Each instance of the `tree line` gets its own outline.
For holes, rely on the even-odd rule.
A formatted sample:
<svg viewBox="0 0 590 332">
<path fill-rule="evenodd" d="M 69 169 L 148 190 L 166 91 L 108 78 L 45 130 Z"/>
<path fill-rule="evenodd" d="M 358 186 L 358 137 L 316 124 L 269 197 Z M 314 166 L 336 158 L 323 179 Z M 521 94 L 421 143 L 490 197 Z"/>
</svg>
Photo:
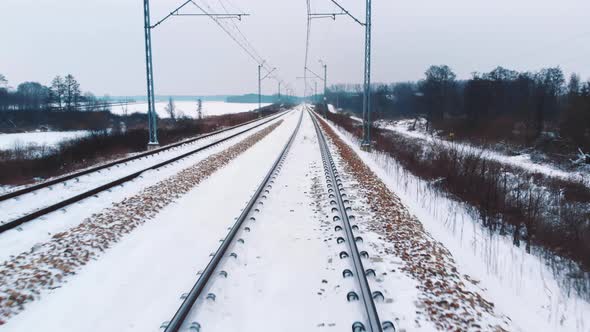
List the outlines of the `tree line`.
<svg viewBox="0 0 590 332">
<path fill-rule="evenodd" d="M 64 76 L 56 76 L 52 81 L 50 87 L 37 82 L 26 82 L 20 83 L 15 89 L 9 86 L 8 81 L 4 75 L 0 74 L 0 111 L 13 110 L 31 111 L 48 110 L 73 111 L 81 110 L 92 111 L 109 111 L 109 107 L 106 98 L 98 98 L 89 92 L 82 93 L 79 83 L 71 73 Z"/>
<path fill-rule="evenodd" d="M 446 128 L 450 127 L 454 130 L 474 133 L 493 132 L 502 137 L 518 135 L 525 143 L 531 143 L 549 132 L 555 132 L 574 141 L 578 145 L 590 148 L 590 81 L 583 82 L 578 74 L 572 74 L 567 81 L 563 72 L 559 67 L 545 68 L 535 72 L 520 72 L 500 67 L 486 73 L 473 73 L 471 78 L 464 80 L 458 80 L 456 75 L 448 65 L 430 66 L 425 72 L 424 78 L 418 81 L 387 84 L 373 84 L 371 93 L 372 109 L 377 117 L 388 118 L 421 116 L 427 119 L 428 128 Z M 353 84 L 334 85 L 328 90 L 327 97 L 329 102 L 358 113 L 362 110 L 362 86 Z"/>
</svg>

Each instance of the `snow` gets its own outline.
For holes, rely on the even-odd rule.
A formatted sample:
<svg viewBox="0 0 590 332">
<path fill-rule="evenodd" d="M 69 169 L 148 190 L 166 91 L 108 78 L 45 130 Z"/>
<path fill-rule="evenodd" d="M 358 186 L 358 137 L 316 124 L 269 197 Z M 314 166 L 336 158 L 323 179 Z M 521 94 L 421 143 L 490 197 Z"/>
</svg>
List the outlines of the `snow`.
<svg viewBox="0 0 590 332">
<path fill-rule="evenodd" d="M 216 294 L 215 301 L 200 298 L 186 322 L 199 322 L 205 331 L 306 331 L 315 330 L 346 331 L 357 320 L 363 320 L 362 306 L 345 301 L 347 292 L 355 287 L 354 278 L 342 279 L 341 272 L 343 268 L 350 268 L 348 261 L 339 259 L 338 254 L 344 244 L 336 244 L 332 222 L 318 210 L 312 209 L 314 205 L 312 188 L 315 180 L 325 184 L 319 146 L 311 120 L 306 113 L 300 131 L 279 175 L 255 217 L 257 221 L 248 223 L 251 230 L 237 235 L 245 240 L 244 244 L 236 244 L 230 250 L 237 253 L 238 258 L 225 260 L 219 269 L 228 272 L 228 278 L 217 278 L 205 292 Z M 321 203 L 327 203 L 325 196 Z"/>
<path fill-rule="evenodd" d="M 17 147 L 21 147 L 23 148 L 32 145 L 40 146 L 55 147 L 61 142 L 74 139 L 88 135 L 91 131 L 48 131 L 46 132 L 30 132 L 24 133 L 2 134 L 0 132 L 0 150 L 9 150 Z"/>
<path fill-rule="evenodd" d="M 192 155 L 166 167 L 146 172 L 139 177 L 123 185 L 101 193 L 94 197 L 89 198 L 40 218 L 27 223 L 15 229 L 0 234 L 0 261 L 7 259 L 11 255 L 16 255 L 31 248 L 34 244 L 49 239 L 51 235 L 73 227 L 81 222 L 85 217 L 106 207 L 115 202 L 163 179 L 205 158 L 213 153 L 218 152 L 240 140 L 252 132 L 248 132 L 216 146 Z M 153 155 L 129 162 L 127 165 L 114 166 L 100 172 L 91 173 L 69 181 L 65 184 L 59 184 L 11 199 L 0 202 L 1 217 L 0 222 L 6 222 L 40 208 L 45 207 L 94 188 L 129 174 L 151 166 L 236 133 L 259 123 L 253 123 L 187 144 Z M 279 120 L 274 120 L 258 129 L 264 128 Z"/>
<path fill-rule="evenodd" d="M 258 103 L 229 103 L 217 101 L 202 101 L 202 111 L 205 116 L 221 115 L 251 111 L 258 108 Z M 197 100 L 194 101 L 174 101 L 176 108 L 177 116 L 183 114 L 189 117 L 197 117 Z M 127 114 L 138 113 L 147 113 L 147 103 L 135 103 L 127 105 Z M 170 116 L 165 110 L 168 103 L 167 101 L 165 102 L 156 102 L 155 106 L 157 115 L 162 118 L 166 118 Z M 123 115 L 125 106 L 113 106 L 111 112 L 115 114 Z M 270 105 L 269 103 L 262 103 L 262 107 Z"/>
<path fill-rule="evenodd" d="M 70 278 L 67 284 L 44 295 L 39 301 L 29 304 L 26 310 L 7 322 L 2 331 L 32 331 L 41 329 L 45 331 L 156 331 L 162 322 L 171 318 L 181 302 L 180 296 L 191 288 L 197 277 L 197 272 L 205 267 L 210 258 L 209 253 L 214 252 L 230 226 L 274 161 L 268 155 L 277 155 L 294 128 L 299 114 L 292 113 L 283 118 L 286 122 L 267 137 L 186 194 L 160 212 L 156 217 L 137 229 L 107 251 L 97 260 L 88 264 L 78 273 Z"/>
<path fill-rule="evenodd" d="M 331 113 L 337 113 L 336 109 L 335 108 L 332 104 L 328 104 L 327 107 L 328 105 L 328 111 Z"/>
<path fill-rule="evenodd" d="M 188 292 L 216 250 L 284 146 L 295 127 L 302 107 L 284 116 L 284 123 L 259 142 L 160 211 L 155 217 L 134 230 L 67 278 L 67 282 L 52 290 L 43 292 L 39 300 L 27 304 L 25 310 L 2 325 L 2 331 L 157 331 L 163 322 L 170 320 L 181 303 L 181 294 Z M 346 294 L 357 287 L 353 278 L 343 279 L 341 273 L 351 263 L 338 257 L 339 252 L 346 249 L 346 244 L 338 244 L 327 197 L 327 190 L 317 138 L 309 116 L 304 114 L 302 126 L 282 167 L 254 215 L 256 221 L 246 221 L 249 232 L 242 229 L 237 236 L 245 243 L 233 243 L 229 248 L 238 258 L 225 258 L 204 292 L 216 294 L 215 300 L 198 299 L 186 323 L 198 322 L 204 331 L 269 331 L 350 330 L 352 322 L 364 319 L 360 302 L 346 302 Z M 391 158 L 383 154 L 362 152 L 353 137 L 335 127 L 336 131 L 420 220 L 430 234 L 450 250 L 460 271 L 480 281 L 478 285 L 486 299 L 494 303 L 497 311 L 510 317 L 513 331 L 588 331 L 589 303 L 561 288 L 553 274 L 540 258 L 512 245 L 510 238 L 488 233 L 464 206 L 428 188 L 428 184 L 406 172 Z M 386 300 L 377 302 L 381 320 L 394 320 L 399 331 L 435 331 L 432 323 L 423 321 L 417 327 L 417 283 L 399 270 L 400 260 L 383 251 L 390 244 L 366 226 L 370 213 L 363 215 L 358 206 L 366 206 L 354 180 L 342 172 L 340 161 L 336 159 L 364 241 L 358 244 L 360 250 L 367 250 L 371 256 L 364 267 L 376 269 L 377 277 L 370 279 L 371 289 L 383 291 Z M 23 226 L 22 231 L 9 231 L 0 236 L 0 260 L 30 250 L 36 243 L 46 241 L 55 233 L 73 227 L 86 217 L 163 180 L 232 145 L 246 136 L 241 136 L 156 171 L 146 172 L 143 177 L 115 189 Z M 70 189 L 57 187 L 30 200 L 27 205 L 54 195 L 70 195 L 77 183 Z M 118 170 L 114 168 L 86 181 L 81 178 L 80 189 L 89 184 L 95 185 Z M 140 161 L 145 166 L 155 162 L 148 158 Z M 227 279 L 218 273 L 221 269 L 228 273 Z"/>
<path fill-rule="evenodd" d="M 466 143 L 445 140 L 430 134 L 420 129 L 424 126 L 423 121 L 418 123 L 416 130 L 409 130 L 415 119 L 407 119 L 397 121 L 387 121 L 381 120 L 376 122 L 377 126 L 414 139 L 423 141 L 427 143 L 433 143 L 442 144 L 445 148 L 474 153 L 478 155 L 481 154 L 483 158 L 495 161 L 534 173 L 539 173 L 549 177 L 584 183 L 586 186 L 590 187 L 590 174 L 581 172 L 564 171 L 551 164 L 545 163 L 537 163 L 531 160 L 530 155 L 524 154 L 513 156 L 506 155 L 492 150 L 479 147 Z M 360 121 L 360 119 L 352 118 L 355 120 Z"/>
<path fill-rule="evenodd" d="M 340 135 L 392 191 L 396 193 L 408 208 L 422 223 L 428 232 L 444 245 L 451 252 L 457 263 L 459 270 L 480 281 L 479 286 L 485 290 L 485 295 L 495 304 L 498 311 L 510 317 L 515 331 L 588 331 L 590 327 L 586 317 L 590 317 L 590 304 L 572 291 L 562 287 L 559 278 L 555 277 L 550 267 L 538 256 L 526 253 L 524 247 L 515 247 L 509 237 L 491 233 L 470 213 L 467 206 L 446 197 L 442 194 L 430 189 L 429 184 L 412 175 L 392 158 L 382 153 L 369 153 L 360 150 L 358 140 L 342 129 L 332 125 Z"/>
<path fill-rule="evenodd" d="M 171 318 L 180 304 L 182 294 L 188 292 L 210 259 L 209 253 L 214 252 L 276 158 L 294 129 L 299 116 L 299 112 L 293 112 L 284 117 L 285 122 L 268 136 L 194 188 L 163 209 L 151 220 L 136 229 L 67 279 L 60 287 L 42 293 L 40 300 L 27 304 L 26 309 L 2 326 L 3 331 L 127 331 L 157 331 L 161 324 Z M 204 292 L 216 294 L 216 301 L 199 299 L 186 322 L 198 321 L 205 331 L 268 331 L 349 330 L 353 322 L 365 320 L 361 301 L 347 302 L 346 294 L 357 287 L 354 278 L 342 278 L 342 270 L 350 267 L 350 260 L 338 258 L 339 251 L 346 249 L 347 244 L 338 244 L 327 198 L 327 190 L 317 138 L 309 116 L 305 115 L 300 131 L 279 173 L 255 215 L 256 221 L 247 221 L 250 232 L 242 230 L 238 235 L 245 243 L 233 243 L 229 250 L 237 253 L 237 258 L 223 260 L 219 269 L 228 272 L 227 278 L 216 273 Z M 415 306 L 402 300 L 411 301 L 415 293 L 414 284 L 404 286 L 405 293 L 395 298 L 395 303 L 381 302 L 378 308 L 389 311 L 391 304 L 405 311 L 411 319 Z M 80 217 L 80 212 L 68 211 L 64 217 Z M 360 244 L 360 250 L 372 251 L 368 244 Z M 399 284 L 392 284 L 392 293 L 397 294 Z"/>
</svg>

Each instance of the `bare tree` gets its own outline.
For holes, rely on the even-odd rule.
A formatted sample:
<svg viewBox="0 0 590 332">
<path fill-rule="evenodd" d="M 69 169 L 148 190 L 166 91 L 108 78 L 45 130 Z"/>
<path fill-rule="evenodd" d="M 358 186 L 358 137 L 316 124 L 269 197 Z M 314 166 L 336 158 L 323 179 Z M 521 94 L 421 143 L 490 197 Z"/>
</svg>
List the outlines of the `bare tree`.
<svg viewBox="0 0 590 332">
<path fill-rule="evenodd" d="M 200 121 L 203 117 L 202 104 L 202 100 L 200 99 L 198 99 L 197 102 L 197 117 Z"/>
<path fill-rule="evenodd" d="M 80 99 L 81 94 L 80 89 L 80 85 L 76 80 L 73 75 L 69 74 L 64 78 L 65 92 L 65 105 L 68 110 L 72 110 L 78 106 Z"/>
<path fill-rule="evenodd" d="M 165 110 L 173 121 L 174 120 L 176 119 L 176 109 L 175 104 L 172 98 L 173 97 L 170 97 L 168 103 L 165 108 Z"/>
<path fill-rule="evenodd" d="M 0 88 L 6 88 L 8 84 L 8 80 L 6 79 L 5 75 L 1 74 L 0 75 Z"/>
<path fill-rule="evenodd" d="M 62 77 L 58 75 L 52 80 L 51 87 L 51 92 L 53 101 L 57 103 L 59 109 L 62 109 L 64 101 L 65 91 L 65 85 L 64 81 Z"/>
<path fill-rule="evenodd" d="M 572 97 L 576 96 L 580 93 L 581 87 L 581 80 L 579 75 L 575 73 L 572 73 L 568 84 L 568 93 L 570 97 Z"/>
</svg>

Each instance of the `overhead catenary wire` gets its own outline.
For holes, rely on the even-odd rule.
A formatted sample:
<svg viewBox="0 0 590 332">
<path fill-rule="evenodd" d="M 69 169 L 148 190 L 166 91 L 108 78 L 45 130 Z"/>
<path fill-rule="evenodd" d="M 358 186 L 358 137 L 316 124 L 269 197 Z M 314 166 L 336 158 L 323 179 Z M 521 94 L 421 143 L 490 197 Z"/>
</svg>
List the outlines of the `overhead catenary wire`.
<svg viewBox="0 0 590 332">
<path fill-rule="evenodd" d="M 304 63 L 304 73 L 303 77 L 304 81 L 304 99 L 307 95 L 308 89 L 307 72 L 309 55 L 310 42 L 311 26 L 311 5 L 310 0 L 306 0 L 307 10 L 307 24 L 306 39 L 306 43 Z"/>
<path fill-rule="evenodd" d="M 202 0 L 200 4 L 193 0 L 187 0 L 149 28 L 153 29 L 173 16 L 182 16 L 193 15 L 206 16 L 210 18 L 257 64 L 262 65 L 266 72 L 271 72 L 274 67 L 270 66 L 255 48 L 238 26 L 233 21 L 227 22 L 226 18 L 240 18 L 249 15 L 240 11 L 237 13 L 230 13 L 225 4 L 220 0 L 218 0 L 223 9 L 223 13 L 216 12 L 206 0 Z M 191 4 L 202 12 L 197 14 L 185 13 L 180 13 L 180 10 L 190 4 Z M 276 74 L 272 77 L 281 82 L 282 79 Z M 237 8 L 233 3 L 232 6 Z"/>
<path fill-rule="evenodd" d="M 253 59 L 256 63 L 264 68 L 266 72 L 271 72 L 275 67 L 270 65 L 268 61 L 266 61 L 254 47 L 245 35 L 234 22 L 226 23 L 228 22 L 219 20 L 216 15 L 220 15 L 212 7 L 207 0 L 201 0 L 202 6 L 198 5 L 194 0 L 190 0 L 196 7 L 204 13 L 210 14 L 210 18 L 214 20 L 215 22 L 228 36 Z M 222 8 L 227 14 L 227 7 L 219 0 Z M 272 76 L 278 81 L 282 80 L 276 75 Z M 203 6 L 207 7 L 206 11 Z M 234 30 L 236 33 L 232 33 Z"/>
</svg>

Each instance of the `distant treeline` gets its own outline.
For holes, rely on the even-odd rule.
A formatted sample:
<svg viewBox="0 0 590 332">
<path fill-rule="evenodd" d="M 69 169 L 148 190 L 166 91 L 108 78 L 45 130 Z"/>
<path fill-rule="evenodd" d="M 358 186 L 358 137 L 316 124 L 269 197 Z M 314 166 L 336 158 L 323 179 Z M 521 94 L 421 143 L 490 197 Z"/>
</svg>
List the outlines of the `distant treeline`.
<svg viewBox="0 0 590 332">
<path fill-rule="evenodd" d="M 110 110 L 107 98 L 99 99 L 90 92 L 82 93 L 79 84 L 73 75 L 69 74 L 64 77 L 56 76 L 52 81 L 49 87 L 37 82 L 25 82 L 20 84 L 14 89 L 8 86 L 8 82 L 5 76 L 0 73 L 0 111 L 15 110 L 25 110 L 29 111 L 42 110 L 49 110 L 72 111 L 82 110 L 89 111 L 106 111 Z"/>
<path fill-rule="evenodd" d="M 290 96 L 281 95 L 280 101 L 278 94 L 273 95 L 261 95 L 261 103 L 279 103 L 277 102 L 286 103 L 295 103 L 299 101 L 299 98 Z M 258 94 L 244 94 L 246 95 L 232 96 L 227 96 L 225 100 L 229 103 L 258 103 Z"/>
<path fill-rule="evenodd" d="M 427 68 L 424 79 L 417 82 L 409 82 L 373 85 L 371 99 L 375 118 L 389 118 L 422 116 L 426 118 L 430 127 L 438 129 L 451 129 L 460 135 L 473 136 L 480 136 L 485 139 L 516 139 L 525 144 L 530 144 L 548 131 L 554 132 L 580 146 L 590 150 L 590 81 L 583 82 L 578 75 L 572 74 L 567 81 L 560 67 L 542 69 L 536 72 L 520 72 L 499 67 L 488 73 L 474 73 L 469 80 L 457 80 L 455 73 L 446 64 Z M 329 102 L 342 108 L 358 113 L 362 112 L 362 85 L 336 85 L 329 88 L 327 95 Z"/>
</svg>

